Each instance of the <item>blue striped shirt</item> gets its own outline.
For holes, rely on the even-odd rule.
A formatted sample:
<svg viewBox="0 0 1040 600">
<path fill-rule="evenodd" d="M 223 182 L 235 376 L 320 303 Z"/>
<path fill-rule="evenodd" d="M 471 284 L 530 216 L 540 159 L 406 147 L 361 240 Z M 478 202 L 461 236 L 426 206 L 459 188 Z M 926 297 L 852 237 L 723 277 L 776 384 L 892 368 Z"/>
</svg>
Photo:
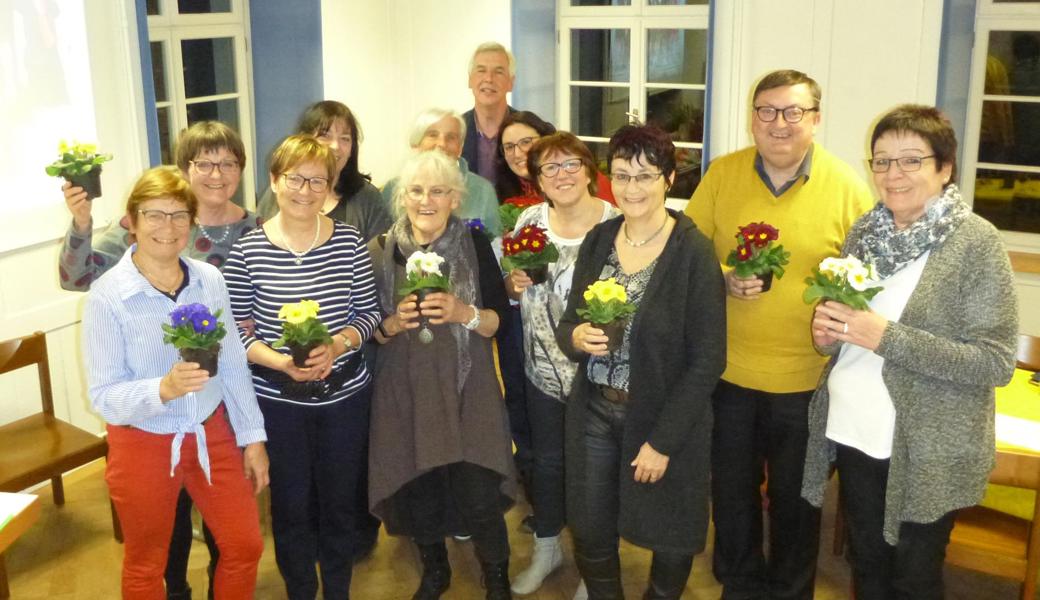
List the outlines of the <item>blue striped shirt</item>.
<svg viewBox="0 0 1040 600">
<path fill-rule="evenodd" d="M 185 434 L 196 434 L 200 463 L 209 478 L 209 464 L 203 423 L 223 401 L 239 447 L 266 440 L 263 418 L 258 408 L 242 343 L 233 334 L 235 329 L 226 287 L 219 271 L 211 265 L 189 258 L 181 258 L 188 268 L 188 284 L 180 293 L 176 303 L 153 287 L 138 270 L 130 258 L 136 250 L 136 243 L 125 252 L 119 262 L 92 285 L 84 308 L 82 346 L 92 407 L 111 425 L 127 425 L 156 434 L 174 434 L 171 451 L 171 471 L 179 463 L 181 443 Z M 170 322 L 169 314 L 178 304 L 202 303 L 213 311 L 223 309 L 220 319 L 231 334 L 222 339 L 218 363 L 218 374 L 211 378 L 203 389 L 162 403 L 159 394 L 160 380 L 180 358 L 177 349 L 163 342 L 161 324 Z"/>
<path fill-rule="evenodd" d="M 232 312 L 236 321 L 253 320 L 253 331 L 239 330 L 247 350 L 254 343 L 272 344 L 282 335 L 282 324 L 277 315 L 284 304 L 312 300 L 320 303 L 319 318 L 333 335 L 349 325 L 358 330 L 363 341 L 370 337 L 381 319 L 370 258 L 365 244 L 356 228 L 335 221 L 333 233 L 328 241 L 305 254 L 299 265 L 295 255 L 274 245 L 261 227 L 243 236 L 233 246 L 223 270 L 231 300 Z M 300 402 L 283 398 L 277 387 L 254 373 L 253 380 L 259 398 L 305 405 L 322 405 L 342 400 L 358 392 L 370 382 L 371 377 L 363 361 L 356 373 L 324 401 Z M 361 349 L 355 348 L 334 360 L 333 369 L 338 368 Z M 275 349 L 284 354 L 289 354 L 289 348 Z"/>
</svg>

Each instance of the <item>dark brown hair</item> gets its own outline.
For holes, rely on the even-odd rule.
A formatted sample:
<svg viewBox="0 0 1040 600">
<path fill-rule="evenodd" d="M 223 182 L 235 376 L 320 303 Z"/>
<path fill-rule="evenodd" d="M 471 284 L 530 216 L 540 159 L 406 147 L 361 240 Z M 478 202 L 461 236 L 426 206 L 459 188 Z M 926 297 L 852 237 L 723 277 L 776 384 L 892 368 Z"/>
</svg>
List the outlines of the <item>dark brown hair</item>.
<svg viewBox="0 0 1040 600">
<path fill-rule="evenodd" d="M 791 69 L 772 71 L 767 74 L 759 81 L 754 90 L 752 98 L 753 102 L 758 98 L 759 94 L 765 91 L 777 88 L 805 84 L 809 87 L 814 103 L 814 107 L 819 107 L 822 99 L 822 90 L 818 83 L 812 78 L 803 72 Z"/>
<path fill-rule="evenodd" d="M 557 131 L 553 124 L 543 120 L 536 114 L 530 111 L 508 112 L 500 127 L 498 133 L 499 144 L 496 150 L 495 168 L 496 172 L 496 192 L 500 202 L 508 198 L 520 195 L 523 189 L 520 182 L 520 178 L 509 168 L 504 155 L 501 144 L 502 135 L 509 126 L 520 124 L 533 128 L 541 136 L 551 135 Z M 532 179 L 536 178 L 532 174 Z"/>
<path fill-rule="evenodd" d="M 935 157 L 935 167 L 938 172 L 948 163 L 952 167 L 950 181 L 955 181 L 957 173 L 957 142 L 955 133 L 949 120 L 940 110 L 932 106 L 912 104 L 904 104 L 896 107 L 881 117 L 872 132 L 870 145 L 872 153 L 878 139 L 886 133 L 909 134 L 917 135 L 929 144 Z"/>
<path fill-rule="evenodd" d="M 589 180 L 588 189 L 589 193 L 595 195 L 597 191 L 597 168 L 595 158 L 585 143 L 569 132 L 560 131 L 537 140 L 528 151 L 527 164 L 531 179 L 538 191 L 544 194 L 538 178 L 539 170 L 543 158 L 555 153 L 568 154 L 573 155 L 581 159 Z"/>
<path fill-rule="evenodd" d="M 609 142 L 607 157 L 609 166 L 616 157 L 625 160 L 631 160 L 643 155 L 649 164 L 660 169 L 667 184 L 676 168 L 675 147 L 669 135 L 658 127 L 651 125 L 627 125 L 620 128 L 611 138 Z"/>
<path fill-rule="evenodd" d="M 370 180 L 370 176 L 359 172 L 359 145 L 363 138 L 360 125 L 351 110 L 345 104 L 331 100 L 324 100 L 311 105 L 302 114 L 297 124 L 297 134 L 318 135 L 327 131 L 337 119 L 344 121 L 350 131 L 352 138 L 350 156 L 335 184 L 335 191 L 345 198 L 355 194 Z"/>
</svg>

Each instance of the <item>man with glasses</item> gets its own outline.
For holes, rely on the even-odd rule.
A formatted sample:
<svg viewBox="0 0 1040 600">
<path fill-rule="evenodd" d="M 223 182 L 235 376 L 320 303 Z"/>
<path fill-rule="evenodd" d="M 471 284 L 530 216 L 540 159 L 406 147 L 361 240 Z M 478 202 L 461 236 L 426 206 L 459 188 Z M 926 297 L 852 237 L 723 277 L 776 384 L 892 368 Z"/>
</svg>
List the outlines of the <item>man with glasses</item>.
<svg viewBox="0 0 1040 600">
<path fill-rule="evenodd" d="M 506 94 L 512 90 L 515 79 L 516 62 L 512 53 L 498 42 L 485 42 L 477 47 L 470 61 L 469 70 L 469 86 L 474 98 L 474 107 L 463 114 L 466 131 L 462 155 L 472 170 L 495 185 L 497 179 L 495 162 L 499 141 L 499 129 L 507 114 L 515 110 L 507 104 Z"/>
<path fill-rule="evenodd" d="M 826 359 L 815 352 L 810 335 L 812 307 L 802 302 L 803 281 L 824 257 L 839 255 L 848 228 L 873 204 L 869 189 L 849 166 L 813 142 L 820 119 L 821 89 L 815 80 L 795 70 L 769 72 L 755 87 L 751 118 L 754 145 L 714 160 L 685 210 L 713 244 L 721 263 L 736 246 L 737 228 L 762 221 L 779 229 L 780 242 L 791 254 L 785 277 L 764 294 L 760 277 L 742 278 L 723 265 L 727 290 L 727 367 L 713 395 L 712 500 L 715 537 L 713 566 L 715 576 L 723 585 L 723 599 L 812 599 L 819 537 L 819 512 L 800 497 L 807 434 L 807 408 Z M 769 556 L 763 551 L 762 482 L 768 481 Z"/>
</svg>

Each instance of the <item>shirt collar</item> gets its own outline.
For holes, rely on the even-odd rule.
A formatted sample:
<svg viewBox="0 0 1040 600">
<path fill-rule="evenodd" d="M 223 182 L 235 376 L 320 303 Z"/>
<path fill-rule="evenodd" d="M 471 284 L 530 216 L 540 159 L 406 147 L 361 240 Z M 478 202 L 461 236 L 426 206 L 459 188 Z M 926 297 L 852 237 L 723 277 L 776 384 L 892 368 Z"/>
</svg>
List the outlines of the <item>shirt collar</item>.
<svg viewBox="0 0 1040 600">
<path fill-rule="evenodd" d="M 757 173 L 762 181 L 774 196 L 778 197 L 788 190 L 802 177 L 807 182 L 809 181 L 815 144 L 811 144 L 797 170 L 792 177 L 778 188 L 774 187 L 768 175 L 765 170 L 763 160 L 760 154 L 756 151 L 754 166 Z"/>
<path fill-rule="evenodd" d="M 147 296 L 166 297 L 149 282 L 132 262 L 132 255 L 136 250 L 138 244 L 134 243 L 127 249 L 122 257 L 112 270 L 118 278 L 120 299 L 125 300 L 137 294 L 143 293 Z M 200 286 L 200 278 L 197 268 L 190 260 L 186 261 L 180 257 L 181 262 L 187 266 L 189 278 L 186 289 Z"/>
</svg>

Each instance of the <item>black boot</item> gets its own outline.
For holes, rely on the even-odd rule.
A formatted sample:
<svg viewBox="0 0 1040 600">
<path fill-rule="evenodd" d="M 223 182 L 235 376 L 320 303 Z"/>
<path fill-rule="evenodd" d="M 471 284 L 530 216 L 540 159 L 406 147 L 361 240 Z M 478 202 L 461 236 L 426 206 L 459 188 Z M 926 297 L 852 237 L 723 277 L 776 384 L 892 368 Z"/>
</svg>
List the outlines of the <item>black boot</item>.
<svg viewBox="0 0 1040 600">
<path fill-rule="evenodd" d="M 589 600 L 624 600 L 624 593 L 622 589 L 620 575 L 620 558 L 616 551 L 611 555 L 601 558 L 589 558 L 576 551 L 574 557 L 582 578 L 585 582 L 588 594 Z"/>
<path fill-rule="evenodd" d="M 441 541 L 433 544 L 418 544 L 423 567 L 422 578 L 418 589 L 413 596 L 412 600 L 438 600 L 449 587 L 452 573 L 448 559 L 445 543 Z"/>
<path fill-rule="evenodd" d="M 508 574 L 508 559 L 497 563 L 480 562 L 483 572 L 483 582 L 486 589 L 486 600 L 512 600 L 510 585 Z"/>
<path fill-rule="evenodd" d="M 693 559 L 692 555 L 665 554 L 655 553 L 651 565 L 650 578 L 647 589 L 643 597 L 644 600 L 680 600 L 691 570 Z"/>
</svg>

